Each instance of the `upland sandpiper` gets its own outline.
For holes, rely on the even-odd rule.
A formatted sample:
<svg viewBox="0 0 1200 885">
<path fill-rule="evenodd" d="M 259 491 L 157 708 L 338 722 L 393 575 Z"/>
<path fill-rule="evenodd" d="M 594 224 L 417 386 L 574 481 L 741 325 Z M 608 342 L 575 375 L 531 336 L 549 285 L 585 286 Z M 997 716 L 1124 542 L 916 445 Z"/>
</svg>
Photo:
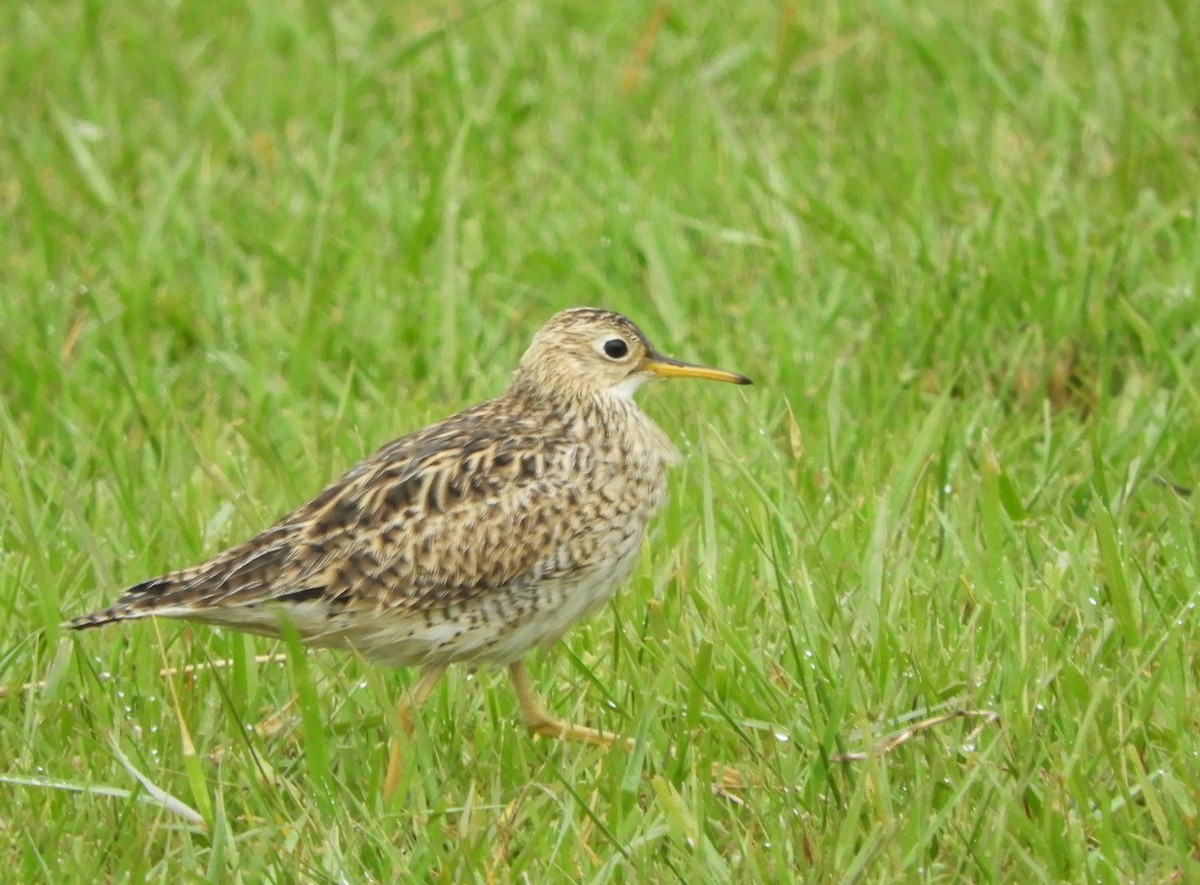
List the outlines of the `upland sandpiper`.
<svg viewBox="0 0 1200 885">
<path fill-rule="evenodd" d="M 654 378 L 685 377 L 749 384 L 746 376 L 672 360 L 656 352 L 636 325 L 618 313 L 579 307 L 557 314 L 535 335 L 505 394 L 399 439 L 367 457 L 313 499 L 254 537 L 201 563 L 130 587 L 112 607 L 70 621 L 76 629 L 150 616 L 177 618 L 278 637 L 284 620 L 305 645 L 349 648 L 383 664 L 420 667 L 424 672 L 397 709 L 401 725 L 411 732 L 411 709 L 424 701 L 448 665 L 457 662 L 508 666 L 524 725 L 537 735 L 609 744 L 614 735 L 559 720 L 546 711 L 533 692 L 523 660 L 532 649 L 557 642 L 574 623 L 598 610 L 633 571 L 648 523 L 666 495 L 666 469 L 679 457 L 666 436 L 636 405 L 631 397 L 643 383 Z M 400 772 L 400 745 L 394 739 L 384 791 L 394 791 Z"/>
</svg>

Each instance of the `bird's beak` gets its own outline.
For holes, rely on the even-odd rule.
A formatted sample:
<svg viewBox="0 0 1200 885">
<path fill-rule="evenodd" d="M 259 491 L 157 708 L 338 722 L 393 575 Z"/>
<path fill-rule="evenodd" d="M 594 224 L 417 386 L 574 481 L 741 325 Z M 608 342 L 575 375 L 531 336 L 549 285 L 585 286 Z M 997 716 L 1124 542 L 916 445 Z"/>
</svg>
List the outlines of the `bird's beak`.
<svg viewBox="0 0 1200 885">
<path fill-rule="evenodd" d="M 702 366 L 672 359 L 652 351 L 641 363 L 640 370 L 660 378 L 683 377 L 725 382 L 743 385 L 752 384 L 752 380 L 742 374 Z"/>
</svg>

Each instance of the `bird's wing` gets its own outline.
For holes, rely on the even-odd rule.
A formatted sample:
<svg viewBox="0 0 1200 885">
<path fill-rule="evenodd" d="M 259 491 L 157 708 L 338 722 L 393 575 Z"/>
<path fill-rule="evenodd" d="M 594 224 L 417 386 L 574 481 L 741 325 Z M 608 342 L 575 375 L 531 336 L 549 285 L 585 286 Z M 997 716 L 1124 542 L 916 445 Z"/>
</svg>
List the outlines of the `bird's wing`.
<svg viewBox="0 0 1200 885">
<path fill-rule="evenodd" d="M 450 605 L 537 574 L 539 564 L 554 556 L 556 517 L 572 505 L 573 493 L 560 477 L 578 451 L 534 420 L 514 416 L 485 404 L 393 442 L 362 461 L 309 502 L 257 536 L 202 563 L 129 588 L 112 608 L 76 620 L 78 628 L 157 612 L 205 620 L 204 611 L 257 606 L 265 603 L 319 601 L 331 607 L 419 612 Z"/>
</svg>

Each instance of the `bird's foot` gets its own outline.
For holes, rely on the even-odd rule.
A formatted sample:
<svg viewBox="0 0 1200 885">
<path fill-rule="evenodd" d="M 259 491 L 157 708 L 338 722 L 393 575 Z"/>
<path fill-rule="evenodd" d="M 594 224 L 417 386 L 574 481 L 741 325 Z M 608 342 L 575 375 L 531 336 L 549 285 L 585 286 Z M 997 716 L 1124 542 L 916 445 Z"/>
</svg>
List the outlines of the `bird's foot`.
<svg viewBox="0 0 1200 885">
<path fill-rule="evenodd" d="M 634 743 L 633 739 L 623 738 L 614 733 L 574 724 L 551 716 L 543 710 L 522 710 L 522 723 L 532 734 L 553 739 L 574 741 L 599 746 L 615 746 L 626 751 L 632 750 Z"/>
</svg>

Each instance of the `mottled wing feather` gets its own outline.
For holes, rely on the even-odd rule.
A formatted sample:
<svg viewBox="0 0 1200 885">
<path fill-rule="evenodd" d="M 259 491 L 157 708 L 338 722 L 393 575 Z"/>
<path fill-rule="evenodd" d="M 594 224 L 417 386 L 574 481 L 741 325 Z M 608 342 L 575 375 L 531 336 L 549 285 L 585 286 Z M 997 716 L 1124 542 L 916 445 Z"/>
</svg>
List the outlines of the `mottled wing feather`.
<svg viewBox="0 0 1200 885">
<path fill-rule="evenodd" d="M 221 609 L 257 606 L 271 601 L 320 602 L 332 608 L 418 612 L 459 603 L 523 578 L 549 553 L 554 538 L 543 529 L 566 504 L 571 491 L 545 477 L 548 458 L 563 457 L 565 440 L 548 436 L 544 424 L 490 408 L 490 402 L 393 442 L 362 461 L 309 502 L 257 536 L 201 564 L 131 587 L 110 610 L 77 620 L 77 627 L 119 618 L 198 607 L 186 617 L 222 622 Z"/>
</svg>

